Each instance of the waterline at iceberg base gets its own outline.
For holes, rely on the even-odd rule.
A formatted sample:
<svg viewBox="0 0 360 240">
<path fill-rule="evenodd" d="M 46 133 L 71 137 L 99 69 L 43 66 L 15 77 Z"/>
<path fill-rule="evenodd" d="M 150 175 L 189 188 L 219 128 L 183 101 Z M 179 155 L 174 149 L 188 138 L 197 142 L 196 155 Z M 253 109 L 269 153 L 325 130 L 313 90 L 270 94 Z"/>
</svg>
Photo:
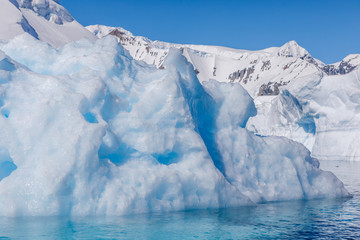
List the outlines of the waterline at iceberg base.
<svg viewBox="0 0 360 240">
<path fill-rule="evenodd" d="M 106 37 L 93 43 L 84 40 L 56 49 L 25 34 L 0 44 L 0 127 L 2 131 L 0 142 L 0 216 L 97 215 L 113 215 L 193 209 L 230 207 L 285 200 L 344 197 L 349 196 L 342 183 L 330 172 L 320 170 L 318 161 L 310 157 L 310 152 L 302 145 L 282 137 L 258 137 L 244 128 L 249 117 L 256 115 L 256 109 L 252 99 L 239 84 L 223 83 L 211 81 L 200 84 L 192 67 L 178 50 L 171 50 L 164 63 L 165 69 L 160 70 L 132 59 L 113 37 Z"/>
</svg>

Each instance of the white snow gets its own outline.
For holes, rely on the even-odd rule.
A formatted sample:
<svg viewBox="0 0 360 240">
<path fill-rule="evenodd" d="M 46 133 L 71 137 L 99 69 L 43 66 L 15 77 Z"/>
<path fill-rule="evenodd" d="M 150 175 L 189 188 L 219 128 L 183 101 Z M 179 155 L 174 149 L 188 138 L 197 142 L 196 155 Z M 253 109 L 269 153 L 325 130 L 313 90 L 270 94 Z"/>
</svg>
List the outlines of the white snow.
<svg viewBox="0 0 360 240">
<path fill-rule="evenodd" d="M 203 82 L 214 79 L 220 82 L 239 82 L 254 98 L 259 92 L 260 85 L 277 82 L 280 87 L 307 75 L 317 75 L 322 73 L 318 66 L 324 66 L 322 62 L 311 57 L 308 52 L 294 41 L 289 42 L 280 47 L 274 47 L 256 51 L 242 50 L 216 46 L 212 46 L 168 43 L 159 41 L 152 41 L 146 38 L 140 36 L 136 36 L 122 28 L 109 27 L 98 25 L 93 25 L 86 28 L 100 38 L 117 29 L 118 31 L 122 33 L 118 40 L 129 52 L 131 56 L 138 60 L 161 67 L 169 49 L 173 47 L 183 50 L 183 54 L 194 67 L 198 73 L 199 80 Z"/>
<path fill-rule="evenodd" d="M 71 16 L 66 9 L 65 9 L 53 0 L 0 0 L 0 40 L 9 40 L 18 35 L 25 33 L 25 32 L 35 37 L 56 47 L 62 46 L 68 43 L 84 38 L 91 40 L 96 40 L 97 38 L 90 32 L 75 20 Z"/>
<path fill-rule="evenodd" d="M 0 39 L 3 40 L 8 40 L 18 35 L 23 33 L 24 31 L 22 26 L 21 23 L 25 24 L 24 20 L 21 13 L 17 7 L 9 1 L 7 0 L 0 0 L 0 33 Z"/>
<path fill-rule="evenodd" d="M 131 59 L 114 37 L 108 37 L 92 42 L 84 40 L 55 49 L 25 33 L 5 43 L 0 43 L 1 56 L 0 67 L 0 126 L 2 133 L 0 140 L 0 166 L 5 163 L 4 173 L 0 171 L 0 215 L 14 216 L 33 215 L 115 215 L 133 213 L 236 206 L 272 201 L 349 196 L 343 185 L 332 173 L 319 170 L 317 160 L 310 157 L 310 152 L 300 144 L 281 137 L 258 137 L 244 128 L 249 118 L 257 113 L 251 96 L 237 83 L 220 83 L 216 81 L 209 81 L 201 85 L 191 66 L 178 50 L 171 49 L 164 63 L 163 71 Z"/>
</svg>

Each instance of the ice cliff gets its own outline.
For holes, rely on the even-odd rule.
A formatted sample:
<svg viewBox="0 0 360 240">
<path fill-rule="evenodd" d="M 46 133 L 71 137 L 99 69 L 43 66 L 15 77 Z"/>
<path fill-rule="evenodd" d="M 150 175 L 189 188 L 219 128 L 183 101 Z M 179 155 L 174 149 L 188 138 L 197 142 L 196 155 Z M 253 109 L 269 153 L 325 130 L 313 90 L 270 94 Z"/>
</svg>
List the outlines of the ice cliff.
<svg viewBox="0 0 360 240">
<path fill-rule="evenodd" d="M 112 36 L 92 42 L 85 40 L 74 42 L 57 49 L 24 33 L 7 42 L 0 43 L 0 166 L 0 215 L 12 216 L 27 215 L 115 215 L 146 212 L 239 206 L 274 201 L 349 196 L 343 185 L 332 173 L 320 170 L 318 161 L 310 157 L 310 153 L 303 145 L 281 137 L 259 137 L 245 129 L 248 119 L 257 113 L 253 100 L 240 84 L 209 81 L 201 85 L 192 67 L 178 50 L 172 49 L 166 59 L 162 70 L 134 60 Z"/>
<path fill-rule="evenodd" d="M 277 97 L 261 97 L 255 98 L 258 114 L 250 119 L 247 124 L 248 129 L 260 135 L 275 135 L 284 136 L 304 144 L 312 152 L 312 156 L 324 160 L 337 160 L 360 161 L 360 117 L 360 70 L 357 69 L 347 74 L 324 76 L 323 77 L 309 76 L 289 85 L 288 90 L 281 92 Z"/>
</svg>

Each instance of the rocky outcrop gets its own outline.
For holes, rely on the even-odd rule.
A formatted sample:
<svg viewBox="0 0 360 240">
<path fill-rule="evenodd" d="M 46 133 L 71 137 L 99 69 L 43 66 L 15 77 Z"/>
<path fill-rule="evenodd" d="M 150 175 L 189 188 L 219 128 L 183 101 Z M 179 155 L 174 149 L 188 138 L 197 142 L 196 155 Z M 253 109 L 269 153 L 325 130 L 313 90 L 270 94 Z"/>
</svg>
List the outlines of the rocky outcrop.
<svg viewBox="0 0 360 240">
<path fill-rule="evenodd" d="M 338 66 L 334 65 L 327 65 L 322 68 L 323 71 L 328 75 L 343 75 L 349 73 L 354 70 L 357 66 L 355 66 L 351 65 L 349 61 L 345 61 L 343 60 Z"/>
<path fill-rule="evenodd" d="M 272 96 L 279 95 L 280 91 L 279 87 L 280 87 L 284 86 L 288 84 L 288 82 L 269 82 L 269 83 L 261 85 L 259 89 L 258 97 L 259 96 Z"/>
<path fill-rule="evenodd" d="M 255 71 L 255 67 L 253 65 L 252 67 L 241 69 L 243 70 L 239 70 L 231 74 L 230 74 L 228 79 L 232 82 L 236 82 L 234 81 L 245 83 L 243 84 L 247 84 L 247 82 L 252 80 L 252 75 Z"/>
<path fill-rule="evenodd" d="M 119 29 L 115 29 L 108 34 L 111 35 L 112 35 L 117 37 L 123 46 L 124 45 L 128 45 L 126 44 L 135 45 L 136 41 L 135 37 L 127 35 L 125 32 L 119 30 Z"/>
</svg>

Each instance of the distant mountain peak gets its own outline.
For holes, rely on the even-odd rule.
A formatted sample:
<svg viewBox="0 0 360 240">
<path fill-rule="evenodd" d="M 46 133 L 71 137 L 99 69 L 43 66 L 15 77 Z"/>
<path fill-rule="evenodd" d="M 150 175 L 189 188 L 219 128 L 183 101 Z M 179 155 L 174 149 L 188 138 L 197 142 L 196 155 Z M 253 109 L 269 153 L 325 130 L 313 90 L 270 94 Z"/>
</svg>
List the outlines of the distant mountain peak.
<svg viewBox="0 0 360 240">
<path fill-rule="evenodd" d="M 360 66 L 360 54 L 351 54 L 347 56 L 341 61 L 333 64 L 327 65 L 323 68 L 323 71 L 329 75 L 343 75 L 351 72 L 354 70 L 359 68 Z"/>
<path fill-rule="evenodd" d="M 278 56 L 289 57 L 303 57 L 307 55 L 309 55 L 308 51 L 306 50 L 297 43 L 297 42 L 293 40 L 286 43 L 278 49 L 278 53 L 277 51 Z"/>
</svg>

